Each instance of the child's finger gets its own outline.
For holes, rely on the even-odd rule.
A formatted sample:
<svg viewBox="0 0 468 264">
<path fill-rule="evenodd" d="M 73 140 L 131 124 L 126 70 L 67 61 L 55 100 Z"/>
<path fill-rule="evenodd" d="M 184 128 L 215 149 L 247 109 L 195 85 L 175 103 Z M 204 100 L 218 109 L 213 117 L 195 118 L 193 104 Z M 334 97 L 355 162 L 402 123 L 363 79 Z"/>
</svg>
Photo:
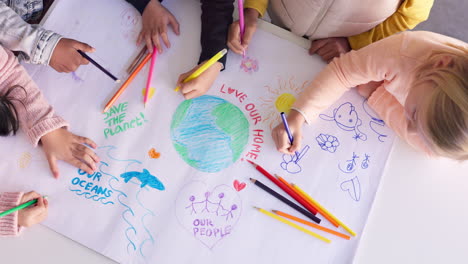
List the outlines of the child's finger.
<svg viewBox="0 0 468 264">
<path fill-rule="evenodd" d="M 302 143 L 302 136 L 301 136 L 297 134 L 294 136 L 294 140 L 292 145 L 289 149 L 289 150 L 291 153 L 292 154 L 297 151 L 301 149 L 300 148 Z"/>
<path fill-rule="evenodd" d="M 74 135 L 77 143 L 81 144 L 85 144 L 95 149 L 96 147 L 97 149 L 97 144 L 95 142 L 88 138 L 76 135 Z"/>
<path fill-rule="evenodd" d="M 170 26 L 171 26 L 173 30 L 176 34 L 177 35 L 181 34 L 180 33 L 180 28 L 179 24 L 175 18 L 176 17 L 170 16 L 169 19 Z"/>
<path fill-rule="evenodd" d="M 39 195 L 41 194 L 39 194 L 34 191 L 30 191 L 30 192 L 23 194 L 22 198 L 21 199 L 21 203 L 24 203 L 33 199 L 35 199 L 42 196 Z"/>
<path fill-rule="evenodd" d="M 152 42 L 157 49 L 159 53 L 162 53 L 163 51 L 163 49 L 159 39 L 159 32 L 153 32 L 152 37 L 151 35 Z"/>
<path fill-rule="evenodd" d="M 250 42 L 256 30 L 256 27 L 250 26 L 252 27 L 246 27 L 243 38 L 243 43 L 244 47 L 248 46 L 249 43 L 250 45 Z"/>
<path fill-rule="evenodd" d="M 94 172 L 97 168 L 94 161 L 87 151 L 91 151 L 91 150 L 83 145 L 79 144 L 72 150 L 73 156 L 78 159 L 85 162 L 93 171 Z"/>
<path fill-rule="evenodd" d="M 44 205 L 47 211 L 49 204 L 49 203 L 48 199 L 44 199 Z"/>
<path fill-rule="evenodd" d="M 81 42 L 75 40 L 75 41 L 74 45 L 73 45 L 76 49 L 81 50 L 84 52 L 94 52 L 95 50 L 96 49 L 91 46 L 85 43 Z"/>
<path fill-rule="evenodd" d="M 326 39 L 319 39 L 321 40 L 316 40 L 311 43 L 311 46 L 309 50 L 309 54 L 311 54 L 311 55 L 315 53 L 324 46 L 326 45 L 327 41 Z"/>
<path fill-rule="evenodd" d="M 74 157 L 67 160 L 66 161 L 77 168 L 81 169 L 82 170 L 91 175 L 94 173 L 94 172 L 90 166 L 89 165 Z"/>
<path fill-rule="evenodd" d="M 56 180 L 59 176 L 59 171 L 58 169 L 56 157 L 52 155 L 48 155 L 47 158 L 49 166 L 50 169 L 55 179 L 56 177 Z"/>
<path fill-rule="evenodd" d="M 94 151 L 93 151 L 89 148 L 85 147 L 83 151 L 86 153 L 84 154 L 90 157 L 88 158 L 90 158 L 93 165 L 94 165 L 95 169 L 98 169 L 95 167 L 95 163 L 97 163 L 101 160 L 99 158 Z"/>
<path fill-rule="evenodd" d="M 200 91 L 197 90 L 193 90 L 189 92 L 185 94 L 184 93 L 184 98 L 187 100 L 195 98 L 199 96 L 200 96 Z"/>
<path fill-rule="evenodd" d="M 167 48 L 170 48 L 171 46 L 171 45 L 166 32 L 162 32 L 161 34 L 161 38 L 162 38 L 164 43 Z"/>
<path fill-rule="evenodd" d="M 152 39 L 150 34 L 146 34 L 144 38 L 145 38 L 145 42 L 147 47 L 148 52 L 152 53 L 153 51 L 153 44 Z"/>
</svg>

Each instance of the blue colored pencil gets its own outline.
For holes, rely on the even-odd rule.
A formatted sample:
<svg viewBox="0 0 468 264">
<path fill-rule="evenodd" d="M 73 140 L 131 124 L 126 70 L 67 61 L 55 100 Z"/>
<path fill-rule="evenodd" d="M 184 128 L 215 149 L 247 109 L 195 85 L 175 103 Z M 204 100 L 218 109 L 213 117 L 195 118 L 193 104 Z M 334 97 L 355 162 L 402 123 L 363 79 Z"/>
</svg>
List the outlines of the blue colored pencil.
<svg viewBox="0 0 468 264">
<path fill-rule="evenodd" d="M 293 141 L 294 139 L 292 135 L 287 122 L 286 117 L 284 112 L 281 112 L 280 114 L 286 131 L 288 135 L 289 140 L 291 145 L 293 144 Z M 297 162 L 299 159 L 299 155 L 298 151 L 295 151 L 296 157 Z"/>
</svg>

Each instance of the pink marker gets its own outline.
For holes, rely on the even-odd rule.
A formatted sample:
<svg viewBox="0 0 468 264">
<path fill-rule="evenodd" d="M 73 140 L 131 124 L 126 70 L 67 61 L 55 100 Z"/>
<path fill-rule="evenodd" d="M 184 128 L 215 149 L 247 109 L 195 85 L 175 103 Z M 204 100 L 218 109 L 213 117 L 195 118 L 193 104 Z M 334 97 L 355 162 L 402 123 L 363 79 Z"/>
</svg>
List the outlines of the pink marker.
<svg viewBox="0 0 468 264">
<path fill-rule="evenodd" d="M 243 0 L 238 0 L 239 18 L 240 35 L 241 43 L 241 45 L 243 41 L 244 29 L 245 29 L 244 25 L 244 21 Z M 243 51 L 243 57 L 245 57 L 245 51 Z"/>
<path fill-rule="evenodd" d="M 155 46 L 153 46 L 153 51 L 151 59 L 150 67 L 148 75 L 148 77 L 146 85 L 144 100 L 144 102 L 145 108 L 147 102 L 150 89 L 151 81 L 153 76 L 155 61 L 156 63 L 157 53 L 158 52 Z"/>
</svg>

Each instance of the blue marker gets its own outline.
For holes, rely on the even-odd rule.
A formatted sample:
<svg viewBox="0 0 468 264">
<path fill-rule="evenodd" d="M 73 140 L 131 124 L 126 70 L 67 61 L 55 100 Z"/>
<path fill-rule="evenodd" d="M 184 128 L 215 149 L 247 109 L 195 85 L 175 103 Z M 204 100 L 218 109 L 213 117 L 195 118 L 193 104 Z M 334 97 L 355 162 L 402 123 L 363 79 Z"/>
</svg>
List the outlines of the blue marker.
<svg viewBox="0 0 468 264">
<path fill-rule="evenodd" d="M 291 145 L 293 144 L 293 141 L 294 139 L 292 135 L 287 122 L 286 117 L 284 112 L 281 112 L 280 114 L 286 131 L 288 135 L 289 140 Z M 296 153 L 296 164 L 299 159 L 299 154 L 296 150 L 295 155 Z"/>
</svg>

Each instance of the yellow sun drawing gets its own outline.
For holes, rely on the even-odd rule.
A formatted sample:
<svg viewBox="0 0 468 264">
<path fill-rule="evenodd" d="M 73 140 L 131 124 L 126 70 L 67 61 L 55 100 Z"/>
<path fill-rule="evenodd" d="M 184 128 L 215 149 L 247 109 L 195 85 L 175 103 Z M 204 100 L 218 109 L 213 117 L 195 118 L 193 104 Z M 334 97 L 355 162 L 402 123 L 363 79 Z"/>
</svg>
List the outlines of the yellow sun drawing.
<svg viewBox="0 0 468 264">
<path fill-rule="evenodd" d="M 278 82 L 275 87 L 271 86 L 266 86 L 268 93 L 267 97 L 260 97 L 261 102 L 260 106 L 262 109 L 262 113 L 265 113 L 265 117 L 263 121 L 268 123 L 271 130 L 275 126 L 281 122 L 280 112 L 284 112 L 288 114 L 297 97 L 302 90 L 307 86 L 308 82 L 306 80 L 300 84 L 296 84 L 293 76 L 286 80 L 281 80 L 281 78 L 278 78 Z"/>
</svg>

